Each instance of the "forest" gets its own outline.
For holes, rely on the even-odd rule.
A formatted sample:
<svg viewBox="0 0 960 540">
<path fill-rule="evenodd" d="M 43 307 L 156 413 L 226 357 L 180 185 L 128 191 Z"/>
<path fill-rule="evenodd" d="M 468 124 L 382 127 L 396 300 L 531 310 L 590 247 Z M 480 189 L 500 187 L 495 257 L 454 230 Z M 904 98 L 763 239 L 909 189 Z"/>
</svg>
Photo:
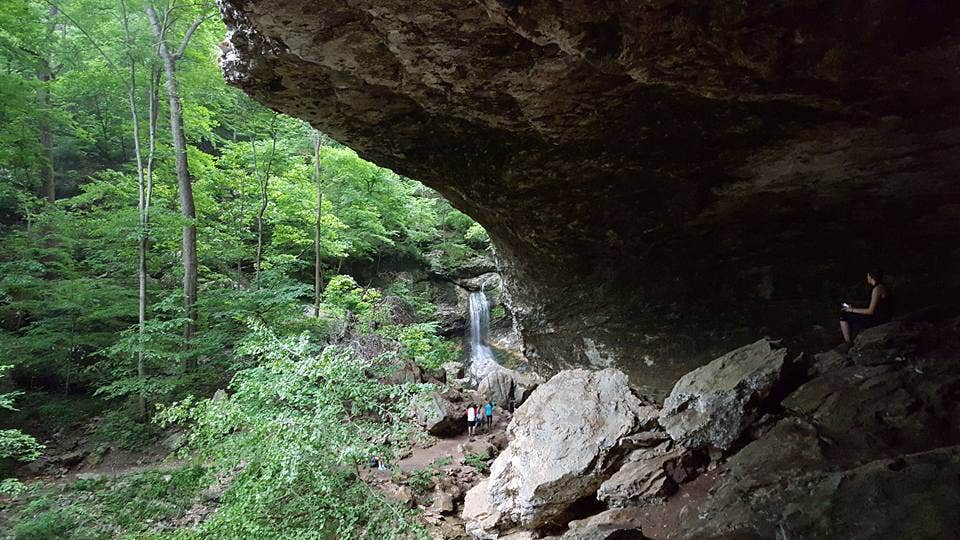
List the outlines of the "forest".
<svg viewBox="0 0 960 540">
<path fill-rule="evenodd" d="M 358 479 L 359 466 L 373 454 L 390 460 L 418 430 L 403 409 L 432 385 L 390 376 L 406 364 L 431 371 L 463 354 L 460 340 L 441 334 L 429 278 L 442 279 L 493 257 L 487 232 L 431 189 L 370 162 L 304 122 L 267 109 L 224 82 L 217 64 L 225 29 L 214 4 L 190 0 L 5 0 L 0 7 L 0 376 L 0 537 L 23 539 L 82 538 L 330 538 L 421 536 L 414 511 L 387 500 Z M 188 510 L 206 489 L 224 483 L 217 511 L 199 518 Z M 86 464 L 123 462 L 123 475 L 63 475 L 82 460 Z M 95 447 L 91 452 L 68 452 L 80 434 Z M 161 463 L 156 453 L 161 441 L 176 451 Z"/>
</svg>

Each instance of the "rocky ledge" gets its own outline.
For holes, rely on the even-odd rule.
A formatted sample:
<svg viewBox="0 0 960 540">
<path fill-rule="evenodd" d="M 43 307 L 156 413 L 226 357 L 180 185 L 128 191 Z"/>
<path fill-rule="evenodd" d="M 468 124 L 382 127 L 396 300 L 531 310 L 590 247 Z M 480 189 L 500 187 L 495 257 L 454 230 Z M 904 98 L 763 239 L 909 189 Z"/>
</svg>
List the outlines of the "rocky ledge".
<svg viewBox="0 0 960 540">
<path fill-rule="evenodd" d="M 960 296 L 959 228 L 960 114 L 960 3 L 949 0 L 828 3 L 796 0 L 735 2 L 483 0 L 389 0 L 346 2 L 327 0 L 219 0 L 228 29 L 221 66 L 228 81 L 273 108 L 305 119 L 371 160 L 429 184 L 486 227 L 497 246 L 510 304 L 524 335 L 526 354 L 544 374 L 572 367 L 619 367 L 659 400 L 686 371 L 757 335 L 807 336 L 815 324 L 830 322 L 867 265 L 882 264 L 893 270 L 903 297 L 920 302 Z"/>
<path fill-rule="evenodd" d="M 563 371 L 535 390 L 507 426 L 512 440 L 492 464 L 490 476 L 466 493 L 462 515 L 469 535 L 479 539 L 736 538 L 948 538 L 960 535 L 960 487 L 955 480 L 960 472 L 960 431 L 955 420 L 960 412 L 960 371 L 955 364 L 960 347 L 960 318 L 957 311 L 933 309 L 863 332 L 848 355 L 837 352 L 791 356 L 765 339 L 729 353 L 684 376 L 661 408 L 638 395 L 618 369 Z"/>
</svg>

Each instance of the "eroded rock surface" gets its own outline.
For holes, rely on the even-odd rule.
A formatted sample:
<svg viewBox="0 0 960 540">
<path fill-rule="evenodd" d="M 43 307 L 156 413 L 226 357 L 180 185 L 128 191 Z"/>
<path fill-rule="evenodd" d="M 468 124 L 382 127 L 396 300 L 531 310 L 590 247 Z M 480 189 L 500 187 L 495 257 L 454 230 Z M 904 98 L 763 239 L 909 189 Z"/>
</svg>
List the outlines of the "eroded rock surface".
<svg viewBox="0 0 960 540">
<path fill-rule="evenodd" d="M 582 370 L 563 371 L 539 387 L 517 411 L 508 428 L 513 440 L 492 464 L 488 483 L 474 488 L 468 496 L 487 501 L 476 506 L 485 510 L 473 519 L 466 518 L 489 532 L 491 520 L 502 530 L 516 524 L 530 530 L 556 522 L 584 497 L 592 498 L 597 489 L 619 466 L 632 448 L 630 435 L 656 428 L 657 408 L 643 402 L 629 388 L 625 374 L 617 370 L 609 369 L 597 372 Z"/>
<path fill-rule="evenodd" d="M 947 0 L 886 0 L 837 6 L 799 0 L 695 3 L 599 1 L 437 1 L 220 0 L 228 31 L 222 64 L 226 80 L 274 108 L 303 118 L 374 161 L 433 186 L 483 225 L 496 243 L 508 299 L 538 373 L 573 367 L 622 367 L 644 391 L 660 397 L 689 369 L 760 334 L 805 335 L 816 324 L 831 323 L 840 300 L 855 301 L 864 266 L 884 263 L 915 302 L 959 296 L 960 284 L 960 192 L 955 181 L 960 171 L 960 71 L 960 4 Z"/>
<path fill-rule="evenodd" d="M 667 398 L 659 421 L 673 440 L 688 448 L 714 447 L 726 450 L 735 442 L 755 417 L 758 407 L 780 380 L 787 352 L 784 348 L 774 349 L 768 340 L 763 339 L 754 343 L 732 351 L 689 373 L 679 380 Z"/>
</svg>

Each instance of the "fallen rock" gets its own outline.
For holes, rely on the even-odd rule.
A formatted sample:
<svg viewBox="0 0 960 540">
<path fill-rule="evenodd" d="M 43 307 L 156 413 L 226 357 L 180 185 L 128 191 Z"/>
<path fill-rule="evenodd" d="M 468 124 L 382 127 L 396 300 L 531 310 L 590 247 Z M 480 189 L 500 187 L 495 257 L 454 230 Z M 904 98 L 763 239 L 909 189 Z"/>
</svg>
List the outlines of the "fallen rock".
<svg viewBox="0 0 960 540">
<path fill-rule="evenodd" d="M 72 467 L 82 462 L 89 454 L 89 452 L 85 450 L 77 450 L 54 456 L 50 458 L 50 463 L 66 467 Z"/>
<path fill-rule="evenodd" d="M 763 475 L 738 467 L 712 498 L 686 521 L 676 535 L 681 538 L 832 538 L 857 539 L 892 538 L 955 538 L 960 530 L 960 492 L 954 482 L 944 480 L 960 476 L 960 447 L 946 447 L 922 453 L 875 461 L 849 470 L 799 474 L 793 466 L 777 474 L 775 466 L 764 466 L 754 459 L 750 460 Z M 787 460 L 777 459 L 779 465 Z"/>
<path fill-rule="evenodd" d="M 639 523 L 641 516 L 641 511 L 636 508 L 619 508 L 605 511 L 585 519 L 570 522 L 569 528 L 562 536 L 562 540 L 642 540 L 646 538 L 643 534 Z"/>
<path fill-rule="evenodd" d="M 415 495 L 410 487 L 398 485 L 390 481 L 386 481 L 379 485 L 379 488 L 384 495 L 384 497 L 395 504 L 403 507 L 412 508 L 415 506 Z"/>
<path fill-rule="evenodd" d="M 439 437 L 452 437 L 464 432 L 466 428 L 466 418 L 462 408 L 452 402 L 439 392 L 431 392 L 424 401 L 420 401 L 415 404 L 415 414 L 417 422 L 430 434 Z"/>
<path fill-rule="evenodd" d="M 632 448 L 622 443 L 629 435 L 648 429 L 657 429 L 658 408 L 644 403 L 631 391 L 625 374 L 615 369 L 591 371 L 577 369 L 561 372 L 535 390 L 526 403 L 517 410 L 507 429 L 514 439 L 492 464 L 490 478 L 484 489 L 489 489 L 489 502 L 497 510 L 483 515 L 489 521 L 494 514 L 503 521 L 519 525 L 528 530 L 565 522 L 564 515 L 571 506 L 584 497 L 592 497 L 596 490 L 620 465 Z M 482 527 L 489 530 L 489 522 Z"/>
<path fill-rule="evenodd" d="M 512 398 L 516 405 L 520 405 L 536 387 L 543 382 L 542 378 L 534 374 L 521 373 L 510 369 L 502 368 L 488 372 L 479 384 L 477 390 L 484 398 L 492 401 L 496 404 L 506 407 Z"/>
<path fill-rule="evenodd" d="M 822 437 L 830 443 L 823 447 L 831 459 L 840 464 L 852 464 L 901 454 L 912 453 L 960 443 L 960 428 L 956 421 L 960 412 L 960 374 L 951 358 L 923 358 L 893 364 L 855 365 L 839 368 L 807 382 L 783 401 L 784 407 L 814 423 Z"/>
<path fill-rule="evenodd" d="M 924 347 L 922 342 L 926 330 L 930 327 L 930 323 L 922 322 L 895 321 L 867 329 L 856 336 L 853 347 L 849 350 L 849 355 L 857 364 L 866 365 L 874 365 L 903 361 L 909 357 L 913 357 Z"/>
<path fill-rule="evenodd" d="M 451 382 L 463 377 L 464 373 L 464 366 L 462 362 L 454 361 L 448 362 L 441 365 L 441 369 L 446 373 L 446 381 Z"/>
<path fill-rule="evenodd" d="M 698 448 L 710 446 L 727 450 L 750 423 L 757 406 L 779 380 L 786 356 L 786 349 L 774 349 L 768 340 L 762 339 L 754 343 L 732 351 L 689 373 L 679 380 L 666 400 L 659 421 L 674 441 L 687 448 Z"/>
<path fill-rule="evenodd" d="M 684 450 L 680 448 L 671 448 L 671 442 L 665 442 L 656 447 L 639 449 L 630 454 L 626 463 L 612 476 L 601 485 L 597 493 L 597 499 L 605 503 L 612 508 L 621 508 L 641 505 L 672 494 L 678 485 L 671 475 L 673 465 L 683 457 Z"/>
<path fill-rule="evenodd" d="M 466 531 L 476 538 L 483 540 L 496 540 L 499 535 L 497 530 L 501 523 L 501 514 L 491 501 L 489 491 L 489 480 L 483 480 L 467 492 L 461 516 L 465 523 Z"/>
<path fill-rule="evenodd" d="M 418 383 L 424 381 L 424 373 L 422 368 L 413 361 L 407 360 L 398 369 L 384 379 L 385 384 L 397 384 Z"/>
<path fill-rule="evenodd" d="M 430 507 L 430 511 L 443 515 L 448 515 L 453 513 L 455 509 L 454 498 L 452 494 L 445 491 L 437 484 L 432 497 L 433 501 Z"/>
<path fill-rule="evenodd" d="M 472 454 L 481 456 L 485 458 L 490 458 L 497 454 L 497 447 L 493 444 L 489 442 L 481 440 L 466 443 L 459 444 L 456 450 L 464 456 Z"/>
</svg>

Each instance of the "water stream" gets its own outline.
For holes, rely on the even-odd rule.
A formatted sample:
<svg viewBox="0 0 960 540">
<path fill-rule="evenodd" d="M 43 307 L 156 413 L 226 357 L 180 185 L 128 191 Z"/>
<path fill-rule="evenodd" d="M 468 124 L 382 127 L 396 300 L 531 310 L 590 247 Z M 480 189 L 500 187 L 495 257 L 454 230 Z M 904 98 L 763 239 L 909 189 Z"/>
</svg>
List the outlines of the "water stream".
<svg viewBox="0 0 960 540">
<path fill-rule="evenodd" d="M 470 292 L 469 299 L 470 345 L 470 361 L 467 371 L 467 375 L 475 384 L 480 382 L 488 373 L 500 367 L 495 358 L 493 351 L 487 342 L 490 318 L 489 303 L 484 291 Z"/>
</svg>

